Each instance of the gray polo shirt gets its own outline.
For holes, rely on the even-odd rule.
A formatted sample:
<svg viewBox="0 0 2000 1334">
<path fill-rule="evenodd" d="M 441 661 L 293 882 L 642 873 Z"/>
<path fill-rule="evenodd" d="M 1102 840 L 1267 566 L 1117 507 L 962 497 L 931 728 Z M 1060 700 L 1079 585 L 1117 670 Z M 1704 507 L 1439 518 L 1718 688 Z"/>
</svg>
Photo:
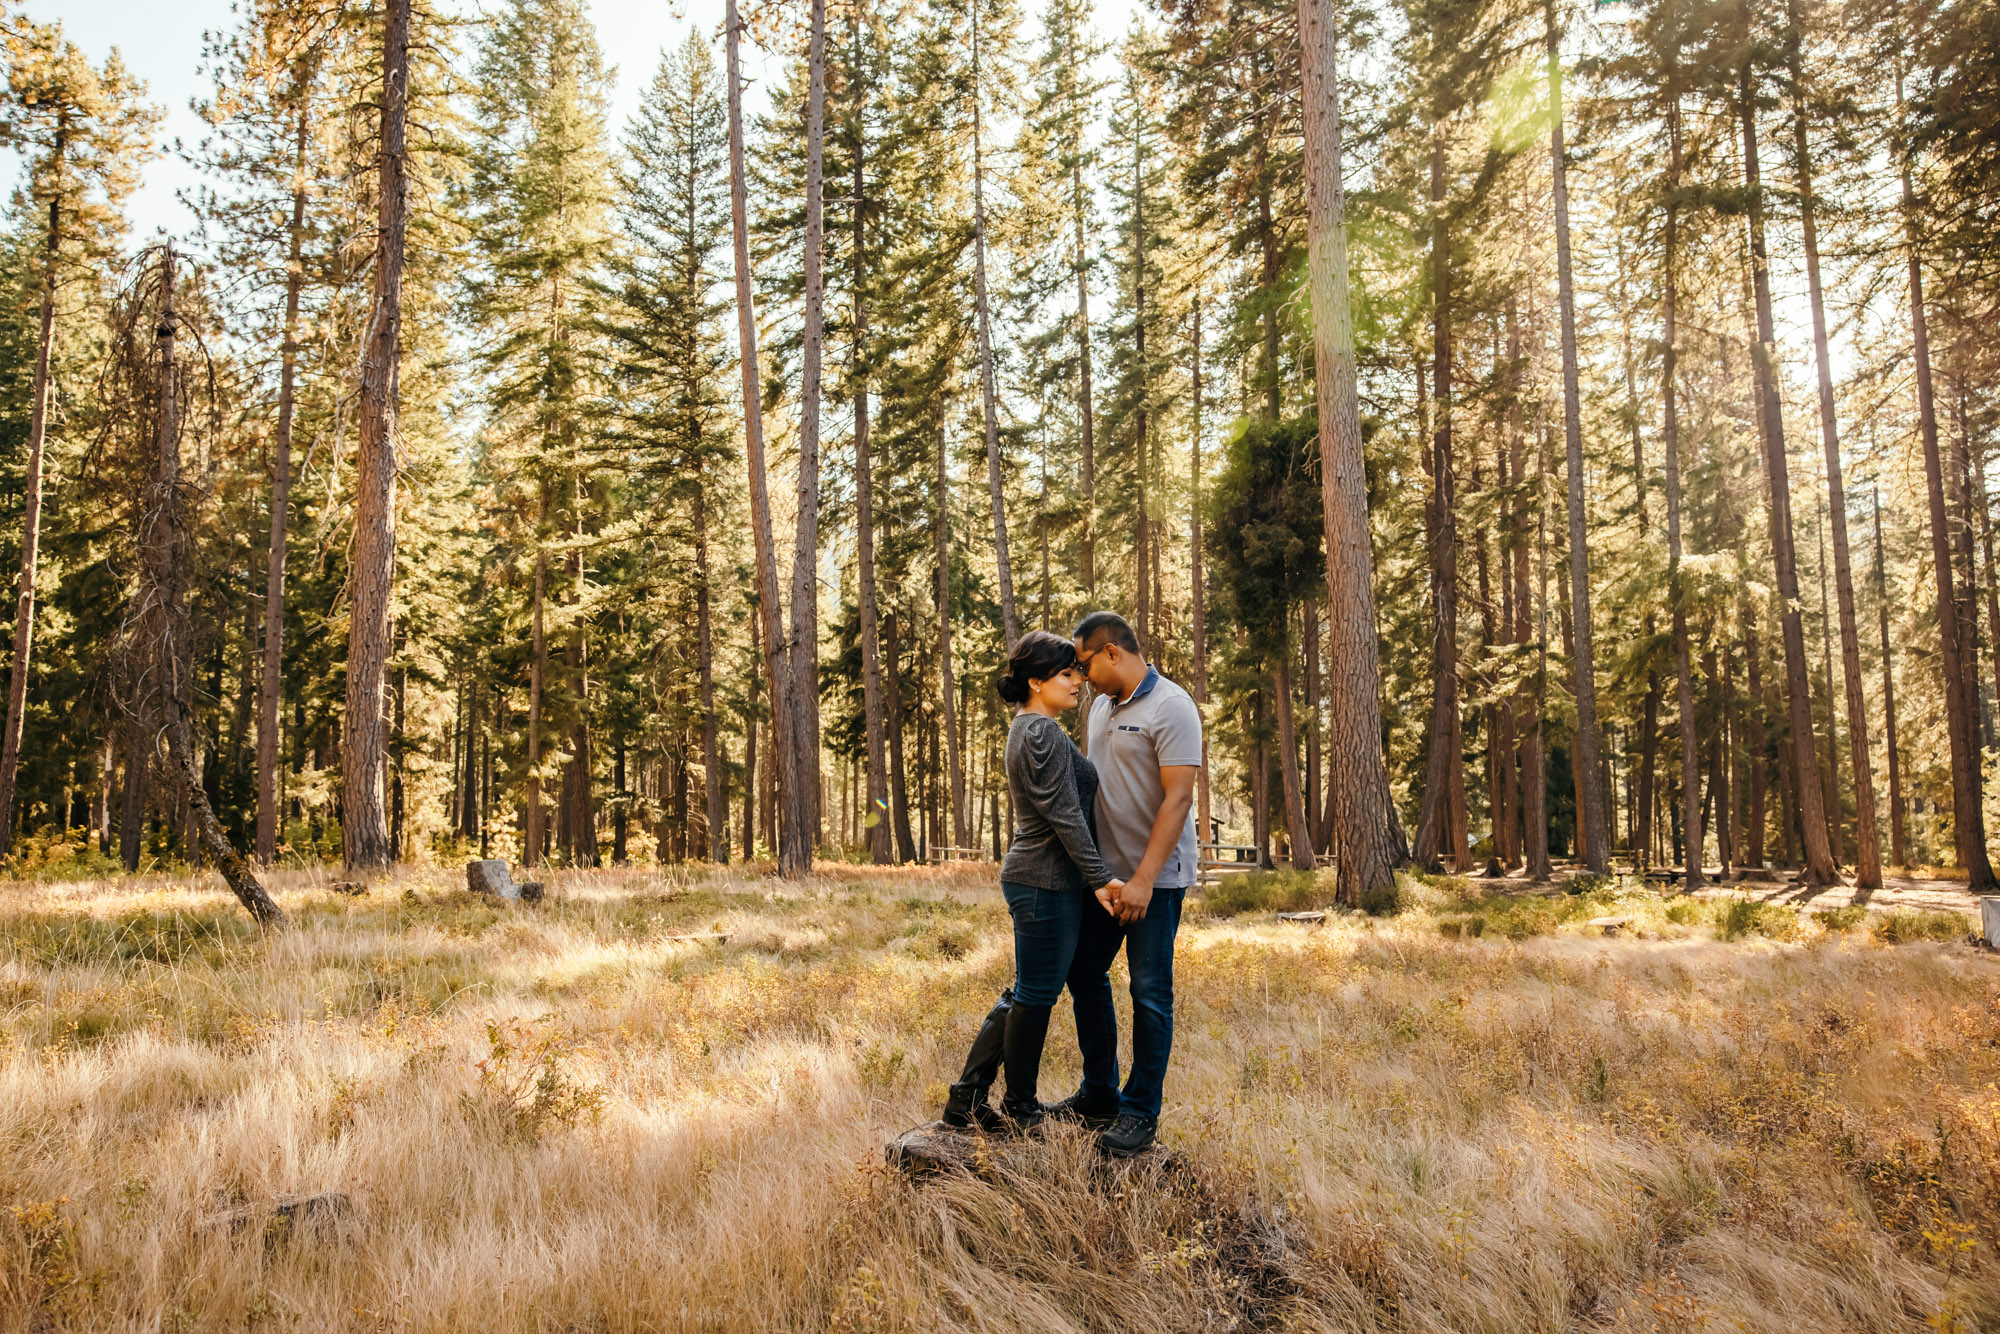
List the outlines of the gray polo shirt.
<svg viewBox="0 0 2000 1334">
<path fill-rule="evenodd" d="M 1198 709 L 1186 691 L 1150 667 L 1145 678 L 1126 700 L 1117 704 L 1106 694 L 1094 701 L 1087 725 L 1088 754 L 1101 779 L 1095 806 L 1100 850 L 1109 869 L 1121 880 L 1129 878 L 1145 854 L 1157 813 L 1166 798 L 1159 768 L 1202 764 L 1202 724 Z M 1180 840 L 1154 879 L 1156 888 L 1177 889 L 1193 887 L 1197 873 L 1195 816 L 1190 810 Z"/>
</svg>

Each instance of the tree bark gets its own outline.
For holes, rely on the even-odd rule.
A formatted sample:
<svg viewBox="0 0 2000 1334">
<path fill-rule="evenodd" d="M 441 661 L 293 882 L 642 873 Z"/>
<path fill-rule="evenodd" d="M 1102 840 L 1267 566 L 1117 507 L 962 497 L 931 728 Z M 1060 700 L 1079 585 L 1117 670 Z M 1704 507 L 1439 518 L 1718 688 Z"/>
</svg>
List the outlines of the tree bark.
<svg viewBox="0 0 2000 1334">
<path fill-rule="evenodd" d="M 156 447 L 155 472 L 148 487 L 140 544 L 141 565 L 139 589 L 131 615 L 138 670 L 131 706 L 135 727 L 155 718 L 167 746 L 169 769 L 202 846 L 252 919 L 265 929 L 286 927 L 288 918 L 257 880 L 249 865 L 233 848 L 215 816 L 195 765 L 194 742 L 186 717 L 186 695 L 191 692 L 186 591 L 188 544 L 182 515 L 176 350 L 178 323 L 174 300 L 175 258 L 170 245 L 161 252 L 161 295 L 156 342 L 160 363 L 155 413 Z"/>
<path fill-rule="evenodd" d="M 900 676 L 900 662 L 896 615 L 893 609 L 883 619 L 885 646 L 885 698 L 890 785 L 890 816 L 896 841 L 896 859 L 900 864 L 914 860 L 917 854 L 910 819 L 904 747 L 904 720 Z"/>
<path fill-rule="evenodd" d="M 50 198 L 45 248 L 45 268 L 33 378 L 29 434 L 23 492 L 22 538 L 4 740 L 0 740 L 0 858 L 12 851 L 17 778 L 33 638 L 40 520 L 61 218 L 59 198 Z M 59 128 L 52 156 L 59 167 L 64 153 L 64 134 Z"/>
<path fill-rule="evenodd" d="M 390 855 L 383 813 L 384 691 L 396 549 L 395 515 L 398 472 L 396 437 L 399 402 L 401 305 L 407 214 L 406 131 L 412 0 L 386 0 L 378 162 L 378 225 L 371 320 L 364 351 L 359 398 L 345 720 L 341 751 L 343 853 L 350 872 L 387 867 Z"/>
<path fill-rule="evenodd" d="M 1424 789 L 1412 852 L 1419 865 L 1432 866 L 1448 844 L 1454 870 L 1462 870 L 1464 820 L 1457 803 L 1463 788 L 1459 727 L 1457 620 L 1458 607 L 1455 478 L 1451 428 L 1452 383 L 1450 234 L 1446 215 L 1444 147 L 1440 127 L 1433 126 L 1430 160 L 1431 256 L 1433 334 L 1432 422 L 1429 467 L 1431 490 L 1426 510 L 1430 564 L 1433 648 L 1432 690 Z"/>
<path fill-rule="evenodd" d="M 1875 575 L 1880 630 L 1889 794 L 1891 843 L 1890 864 L 1906 867 L 1905 812 L 1902 790 L 1895 701 L 1893 663 L 1889 624 L 1889 607 L 1881 526 L 1879 487 L 1874 491 Z"/>
<path fill-rule="evenodd" d="M 1750 197 L 1749 216 L 1752 268 L 1758 342 L 1752 356 L 1770 497 L 1770 527 L 1785 665 L 1797 814 L 1803 840 L 1806 881 L 1820 886 L 1834 881 L 1839 871 L 1828 841 L 1811 715 L 1810 689 L 1799 599 L 1782 403 L 1776 380 L 1776 349 L 1765 241 L 1755 114 L 1748 61 L 1740 71 L 1738 95 L 1746 189 Z"/>
<path fill-rule="evenodd" d="M 996 377 L 990 330 L 986 256 L 986 222 L 983 198 L 983 128 L 980 33 L 980 0 L 972 0 L 970 11 L 973 133 L 974 279 L 984 438 L 995 545 L 996 574 L 1007 651 L 1020 638 L 1020 625 L 1014 595 L 998 434 Z"/>
<path fill-rule="evenodd" d="M 299 315 L 304 278 L 303 251 L 307 194 L 304 185 L 310 142 L 309 100 L 305 89 L 297 88 L 294 133 L 294 186 L 289 232 L 279 395 L 273 445 L 269 544 L 262 666 L 258 710 L 256 858 L 264 865 L 273 863 L 281 817 L 278 807 L 277 779 L 280 735 L 279 710 L 282 691 L 282 661 L 291 451 L 295 410 Z"/>
<path fill-rule="evenodd" d="M 1275 649 L 1272 683 L 1277 713 L 1279 764 L 1285 812 L 1290 861 L 1294 869 L 1309 872 L 1315 869 L 1316 861 L 1311 827 L 1306 815 L 1299 769 L 1298 742 L 1292 697 L 1291 657 L 1292 649 L 1287 619 L 1279 622 L 1286 627 Z"/>
<path fill-rule="evenodd" d="M 543 700 L 548 673 L 548 656 L 545 616 L 547 573 L 546 551 L 537 551 L 532 594 L 530 686 L 526 725 L 527 773 L 524 796 L 525 812 L 522 859 L 524 866 L 532 869 L 540 865 L 546 852 L 545 816 L 542 802 L 541 753 Z M 545 482 L 540 507 L 541 521 L 546 523 L 548 508 Z"/>
<path fill-rule="evenodd" d="M 755 553 L 758 609 L 773 701 L 771 755 L 780 792 L 795 793 L 806 776 L 793 771 L 802 752 L 793 739 L 793 663 L 813 660 L 813 644 L 797 655 L 787 650 L 777 571 L 764 442 L 754 305 L 752 295 L 748 233 L 748 211 L 739 48 L 743 26 L 735 0 L 727 0 L 725 17 L 733 244 L 746 460 Z M 797 825 L 812 809 L 796 798 L 782 803 L 776 851 L 781 875 L 801 876 L 810 870 L 811 844 L 809 832 Z M 797 548 L 807 567 L 802 578 L 795 570 L 794 597 L 802 587 L 816 604 L 815 542 L 808 541 Z M 817 274 L 819 239 L 816 231 L 807 238 L 808 263 Z M 795 607 L 794 630 L 803 624 L 816 625 L 816 612 L 809 610 L 802 623 Z M 815 76 L 823 106 L 823 49 Z M 806 525 L 817 518 L 800 514 L 800 537 L 812 537 Z M 816 42 L 823 43 L 823 9 L 815 20 Z M 801 460 L 802 497 L 806 467 L 802 421 Z M 814 364 L 807 383 L 816 385 L 818 367 Z M 816 770 L 817 736 L 811 739 Z M 813 467 L 816 494 L 816 434 Z"/>
<path fill-rule="evenodd" d="M 868 286 L 865 220 L 866 196 L 862 103 L 857 89 L 851 109 L 853 146 L 852 262 L 853 338 L 852 355 L 859 621 L 863 682 L 867 842 L 871 860 L 879 866 L 895 861 L 888 797 L 878 591 L 875 561 L 874 499 L 866 354 L 868 334 Z M 859 3 L 850 7 L 850 35 L 857 66 L 861 56 Z"/>
<path fill-rule="evenodd" d="M 936 420 L 934 543 L 940 707 L 953 846 L 965 846 L 968 838 L 957 717 L 957 687 L 952 658 L 952 613 L 950 595 L 950 523 L 948 459 L 944 422 Z"/>
<path fill-rule="evenodd" d="M 1858 622 L 1851 569 L 1845 492 L 1819 262 L 1814 189 L 1803 95 L 1800 91 L 1801 104 L 1795 107 L 1794 130 L 1802 230 L 1812 316 L 1822 442 L 1825 453 L 1846 712 L 1856 800 L 1856 887 L 1877 889 L 1882 883 L 1878 825 L 1858 635 Z M 1796 45 L 1800 20 L 1797 0 L 1792 0 L 1794 88 L 1803 90 L 1801 59 Z"/>
<path fill-rule="evenodd" d="M 1564 389 L 1569 525 L 1570 594 L 1574 615 L 1577 727 L 1575 765 L 1579 797 L 1578 826 L 1585 867 L 1595 875 L 1609 872 L 1609 839 L 1598 735 L 1581 434 L 1575 318 L 1568 211 L 1561 74 L 1554 0 L 1545 0 L 1544 8 L 1551 117 L 1551 145 Z"/>
<path fill-rule="evenodd" d="M 1332 847 L 1339 900 L 1353 907 L 1392 885 L 1395 868 L 1406 859 L 1402 831 L 1390 797 L 1381 727 L 1379 666 L 1366 483 L 1348 274 L 1334 19 L 1329 0 L 1299 0 L 1309 263 L 1325 532 L 1329 623 L 1328 704 L 1337 725 L 1328 740 L 1329 798 L 1334 807 Z"/>
<path fill-rule="evenodd" d="M 1668 507 L 1669 579 L 1678 709 L 1680 717 L 1682 822 L 1693 854 L 1683 859 L 1683 887 L 1694 894 L 1703 884 L 1700 850 L 1703 845 L 1702 815 L 1698 800 L 1698 753 L 1690 639 L 1687 621 L 1687 592 L 1683 585 L 1683 508 L 1678 409 L 1678 317 L 1680 244 L 1679 201 L 1683 168 L 1683 145 L 1680 97 L 1677 84 L 1668 115 L 1669 173 L 1663 235 L 1663 336 L 1662 369 L 1664 465 Z"/>
<path fill-rule="evenodd" d="M 1195 703 L 1205 718 L 1207 701 L 1205 582 L 1203 570 L 1203 449 L 1202 305 L 1198 291 L 1192 301 L 1192 342 L 1190 504 L 1190 524 L 1191 678 Z M 1211 793 L 1208 760 L 1208 729 L 1204 724 L 1202 763 L 1197 775 L 1198 845 L 1211 842 Z"/>
</svg>

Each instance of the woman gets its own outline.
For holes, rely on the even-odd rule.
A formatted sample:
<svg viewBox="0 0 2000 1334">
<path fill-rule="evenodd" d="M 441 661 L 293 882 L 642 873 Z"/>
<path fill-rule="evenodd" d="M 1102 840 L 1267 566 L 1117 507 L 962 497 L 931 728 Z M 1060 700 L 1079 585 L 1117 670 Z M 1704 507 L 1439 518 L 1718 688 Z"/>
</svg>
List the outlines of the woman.
<svg viewBox="0 0 2000 1334">
<path fill-rule="evenodd" d="M 959 1082 L 953 1084 L 941 1119 L 950 1126 L 1019 1131 L 1040 1122 L 1046 1111 L 1037 1096 L 1038 1071 L 1051 1015 L 1075 956 L 1083 911 L 1098 908 L 1094 892 L 1115 882 L 1098 851 L 1090 816 L 1099 782 L 1094 767 L 1076 748 L 1057 719 L 1076 704 L 1082 685 L 1071 640 L 1039 629 L 1021 637 L 996 685 L 1001 698 L 1020 707 L 1007 739 L 1006 764 L 1015 815 L 1012 843 L 1001 869 L 1002 888 L 1015 926 L 1016 979 L 986 1018 L 972 1046 Z M 998 1111 L 988 1104 L 988 1090 L 1003 1065 L 1007 1090 Z"/>
</svg>

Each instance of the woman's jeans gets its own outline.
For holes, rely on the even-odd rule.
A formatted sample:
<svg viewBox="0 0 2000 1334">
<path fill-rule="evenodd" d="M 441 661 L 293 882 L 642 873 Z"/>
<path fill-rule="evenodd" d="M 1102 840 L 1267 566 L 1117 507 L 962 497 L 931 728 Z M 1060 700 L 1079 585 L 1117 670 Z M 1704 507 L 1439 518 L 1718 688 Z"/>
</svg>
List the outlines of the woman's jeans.
<svg viewBox="0 0 2000 1334">
<path fill-rule="evenodd" d="M 1014 925 L 1016 977 L 1012 993 L 1016 1004 L 1052 1007 L 1059 999 L 1078 949 L 1085 903 L 1099 912 L 1103 911 L 1087 891 L 1060 891 L 1003 882 L 1002 888 Z"/>
</svg>

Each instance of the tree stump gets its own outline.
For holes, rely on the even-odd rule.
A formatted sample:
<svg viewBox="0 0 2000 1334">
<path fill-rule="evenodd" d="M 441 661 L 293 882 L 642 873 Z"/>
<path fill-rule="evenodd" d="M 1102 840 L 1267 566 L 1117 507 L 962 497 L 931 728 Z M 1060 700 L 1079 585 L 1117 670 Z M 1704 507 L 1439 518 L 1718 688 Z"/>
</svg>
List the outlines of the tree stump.
<svg viewBox="0 0 2000 1334">
<path fill-rule="evenodd" d="M 470 861 L 467 866 L 467 887 L 470 892 L 490 895 L 506 900 L 534 904 L 542 901 L 545 891 L 542 882 L 515 883 L 512 879 L 508 863 L 503 858 Z"/>
</svg>

